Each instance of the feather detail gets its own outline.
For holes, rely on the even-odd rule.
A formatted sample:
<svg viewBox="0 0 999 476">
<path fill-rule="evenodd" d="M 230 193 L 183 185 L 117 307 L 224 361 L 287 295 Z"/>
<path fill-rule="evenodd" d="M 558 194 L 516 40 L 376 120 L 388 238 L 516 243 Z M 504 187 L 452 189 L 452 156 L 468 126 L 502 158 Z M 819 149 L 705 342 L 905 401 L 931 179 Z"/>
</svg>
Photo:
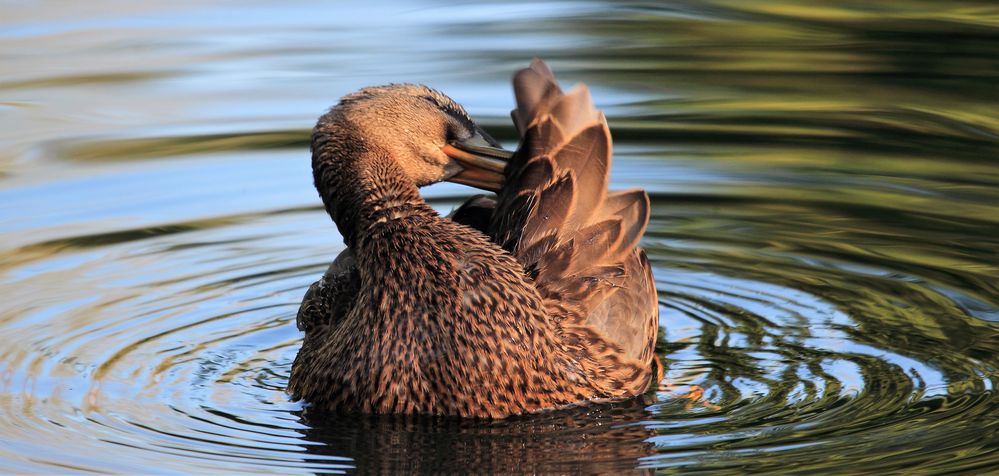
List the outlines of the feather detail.
<svg viewBox="0 0 999 476">
<path fill-rule="evenodd" d="M 536 287 L 564 318 L 566 333 L 582 333 L 575 338 L 590 342 L 601 337 L 626 360 L 631 359 L 646 365 L 652 357 L 658 320 L 658 302 L 648 262 L 638 245 L 649 221 L 649 199 L 645 192 L 637 189 L 611 193 L 607 191 L 612 154 L 612 142 L 605 116 L 593 106 L 588 87 L 579 84 L 567 93 L 562 92 L 549 68 L 538 59 L 513 77 L 518 108 L 511 113 L 521 137 L 520 148 L 505 169 L 506 183 L 499 194 L 489 231 L 494 240 L 514 255 L 533 279 Z M 591 363 L 597 366 L 611 365 L 611 360 L 609 360 Z"/>
</svg>

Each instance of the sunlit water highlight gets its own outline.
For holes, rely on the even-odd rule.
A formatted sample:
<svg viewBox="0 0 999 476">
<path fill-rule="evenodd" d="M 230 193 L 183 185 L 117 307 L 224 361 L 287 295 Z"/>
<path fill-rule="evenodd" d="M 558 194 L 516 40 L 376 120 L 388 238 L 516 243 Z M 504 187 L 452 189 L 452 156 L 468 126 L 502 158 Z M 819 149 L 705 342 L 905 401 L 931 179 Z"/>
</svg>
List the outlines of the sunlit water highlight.
<svg viewBox="0 0 999 476">
<path fill-rule="evenodd" d="M 788 2 L 675 2 L 667 6 L 592 2 L 320 5 L 109 3 L 97 10 L 90 4 L 0 5 L 0 286 L 0 472 L 397 472 L 403 470 L 533 472 L 712 471 L 987 473 L 999 467 L 999 118 L 995 107 L 999 77 L 999 13 L 990 2 L 894 2 L 874 8 Z M 359 86 L 396 81 L 426 82 L 456 97 L 496 136 L 512 145 L 508 75 L 536 55 L 546 58 L 567 83 L 585 79 L 610 120 L 616 143 L 613 188 L 645 187 L 653 197 L 652 223 L 644 242 L 659 286 L 668 387 L 635 401 L 494 423 L 408 418 L 306 418 L 283 391 L 301 338 L 293 319 L 303 292 L 343 246 L 312 188 L 307 149 L 308 129 L 324 107 Z M 446 213 L 471 190 L 443 184 L 425 192 L 433 206 Z M 704 390 L 696 404 L 683 395 Z"/>
</svg>

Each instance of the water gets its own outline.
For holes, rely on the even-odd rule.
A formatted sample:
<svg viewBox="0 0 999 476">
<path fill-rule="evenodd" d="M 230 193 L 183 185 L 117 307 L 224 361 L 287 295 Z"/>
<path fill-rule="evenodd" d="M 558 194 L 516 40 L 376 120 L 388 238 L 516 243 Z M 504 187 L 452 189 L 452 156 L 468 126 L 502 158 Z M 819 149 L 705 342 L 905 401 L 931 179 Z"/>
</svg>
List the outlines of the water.
<svg viewBox="0 0 999 476">
<path fill-rule="evenodd" d="M 3 1 L 0 26 L 0 336 L 0 472 L 311 472 L 430 470 L 542 472 L 813 472 L 987 473 L 999 468 L 999 80 L 999 11 L 993 2 L 827 2 L 691 1 L 652 3 L 367 2 L 356 6 L 294 2 L 110 2 L 100 4 Z M 365 85 L 404 81 L 426 82 L 456 97 L 492 133 L 512 146 L 510 74 L 536 56 L 545 57 L 566 84 L 585 79 L 610 121 L 617 145 L 612 187 L 644 186 L 653 196 L 652 222 L 645 240 L 659 287 L 669 386 L 641 400 L 496 423 L 394 418 L 343 418 L 310 422 L 283 391 L 301 338 L 293 319 L 303 292 L 343 247 L 312 186 L 306 140 L 316 117 L 340 95 Z M 433 205 L 445 213 L 471 191 L 447 183 L 425 191 Z M 702 389 L 702 401 L 683 397 Z"/>
</svg>

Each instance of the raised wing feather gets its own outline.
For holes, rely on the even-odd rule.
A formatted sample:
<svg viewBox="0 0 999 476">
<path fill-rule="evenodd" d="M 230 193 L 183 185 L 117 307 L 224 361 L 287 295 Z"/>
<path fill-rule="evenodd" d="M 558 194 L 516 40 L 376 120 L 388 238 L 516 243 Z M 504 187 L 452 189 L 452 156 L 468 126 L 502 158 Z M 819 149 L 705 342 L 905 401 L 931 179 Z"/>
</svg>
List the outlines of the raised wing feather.
<svg viewBox="0 0 999 476">
<path fill-rule="evenodd" d="M 578 85 L 568 93 L 563 93 L 548 67 L 538 59 L 513 77 L 518 108 L 511 113 L 521 135 L 521 145 L 506 169 L 506 183 L 499 194 L 489 229 L 493 239 L 516 257 L 533 278 L 541 293 L 567 311 L 565 318 L 592 328 L 627 356 L 646 362 L 651 360 L 658 324 L 658 301 L 648 261 L 637 246 L 650 218 L 648 194 L 640 190 L 608 193 L 607 187 L 611 161 L 611 137 L 605 118 L 593 105 L 586 85 Z"/>
</svg>

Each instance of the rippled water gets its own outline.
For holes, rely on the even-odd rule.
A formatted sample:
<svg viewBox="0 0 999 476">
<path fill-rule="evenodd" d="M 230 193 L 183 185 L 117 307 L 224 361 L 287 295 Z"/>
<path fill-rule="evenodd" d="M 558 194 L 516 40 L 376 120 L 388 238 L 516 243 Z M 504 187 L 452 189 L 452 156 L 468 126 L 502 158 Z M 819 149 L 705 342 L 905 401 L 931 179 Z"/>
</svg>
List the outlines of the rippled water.
<svg viewBox="0 0 999 476">
<path fill-rule="evenodd" d="M 582 2 L 516 3 L 366 3 L 352 7 L 308 4 L 133 2 L 4 2 L 0 19 L 0 322 L 0 472 L 307 472 L 433 470 L 532 472 L 707 471 L 965 472 L 977 475 L 999 469 L 999 189 L 999 11 L 993 2 L 844 2 L 680 1 L 662 5 Z M 456 97 L 494 134 L 512 145 L 508 76 L 535 55 L 545 57 L 565 81 L 585 80 L 609 118 L 617 145 L 613 187 L 645 186 L 653 196 L 653 219 L 645 241 L 659 285 L 668 386 L 637 401 L 499 422 L 360 417 L 309 421 L 283 391 L 301 338 L 293 320 L 301 295 L 343 245 L 311 185 L 306 139 L 316 117 L 340 95 L 364 85 L 398 81 L 426 82 Z M 448 183 L 425 192 L 439 211 L 448 211 L 471 191 Z"/>
</svg>

